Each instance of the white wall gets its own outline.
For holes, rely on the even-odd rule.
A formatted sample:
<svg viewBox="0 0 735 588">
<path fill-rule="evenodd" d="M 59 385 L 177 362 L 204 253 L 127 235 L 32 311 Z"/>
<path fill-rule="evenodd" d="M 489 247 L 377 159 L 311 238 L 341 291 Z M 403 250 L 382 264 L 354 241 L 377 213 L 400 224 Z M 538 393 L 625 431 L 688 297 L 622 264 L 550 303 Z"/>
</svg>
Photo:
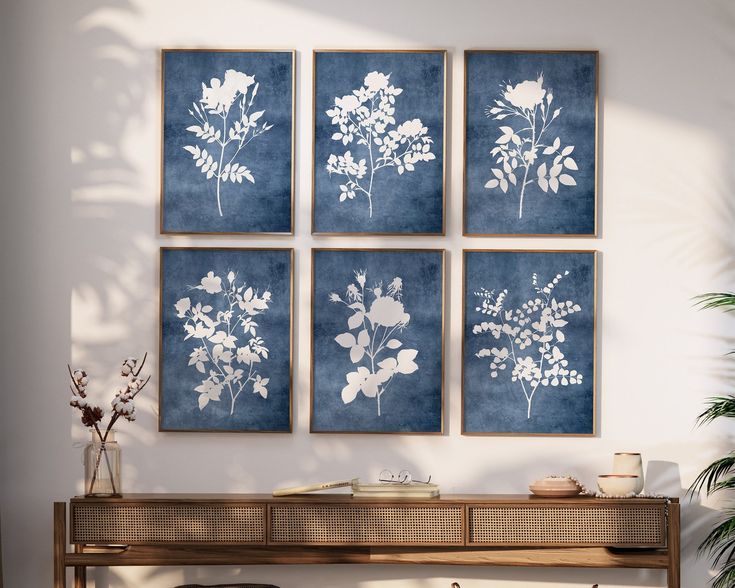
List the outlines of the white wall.
<svg viewBox="0 0 735 588">
<path fill-rule="evenodd" d="M 648 462 L 650 490 L 679 496 L 705 464 L 732 447 L 732 430 L 720 425 L 692 428 L 705 396 L 731 389 L 734 364 L 721 355 L 734 344 L 732 319 L 717 312 L 697 313 L 689 298 L 699 292 L 734 288 L 735 106 L 735 10 L 730 0 L 574 0 L 513 2 L 454 0 L 348 2 L 344 0 L 158 0 L 29 0 L 3 3 L 0 21 L 0 105 L 2 201 L 2 426 L 0 430 L 0 504 L 6 587 L 47 587 L 51 579 L 51 503 L 81 491 L 80 443 L 87 435 L 66 403 L 65 362 L 88 368 L 99 390 L 110 391 L 120 358 L 149 350 L 155 375 L 158 330 L 157 252 L 159 245 L 292 245 L 297 248 L 295 430 L 292 435 L 161 434 L 156 431 L 156 387 L 147 388 L 139 421 L 121 427 L 126 491 L 185 492 L 268 492 L 277 485 L 358 475 L 369 479 L 386 465 L 432 475 L 446 491 L 524 492 L 528 482 L 551 472 L 572 472 L 591 485 L 616 450 L 641 450 Z M 313 238 L 309 233 L 312 48 L 448 48 L 450 55 L 449 191 L 446 238 L 367 238 L 365 246 L 445 247 L 448 251 L 447 432 L 442 438 L 308 435 L 309 247 L 353 245 L 350 238 Z M 462 116 L 462 51 L 466 48 L 598 48 L 601 53 L 601 237 L 597 239 L 471 239 L 461 237 Z M 461 248 L 466 247 L 595 248 L 601 250 L 599 436 L 592 439 L 538 438 L 467 438 L 460 435 Z M 293 238 L 161 238 L 157 231 L 159 164 L 159 47 L 297 48 L 297 235 Z M 250 568 L 244 576 L 293 588 L 447 587 L 455 577 L 466 587 L 664 586 L 663 572 L 419 567 L 415 566 Z M 92 573 L 98 587 L 168 587 L 184 580 L 230 578 L 236 569 L 120 569 Z M 714 519 L 712 506 L 695 502 L 683 508 L 684 587 L 699 588 L 706 584 L 708 566 L 693 553 Z"/>
</svg>

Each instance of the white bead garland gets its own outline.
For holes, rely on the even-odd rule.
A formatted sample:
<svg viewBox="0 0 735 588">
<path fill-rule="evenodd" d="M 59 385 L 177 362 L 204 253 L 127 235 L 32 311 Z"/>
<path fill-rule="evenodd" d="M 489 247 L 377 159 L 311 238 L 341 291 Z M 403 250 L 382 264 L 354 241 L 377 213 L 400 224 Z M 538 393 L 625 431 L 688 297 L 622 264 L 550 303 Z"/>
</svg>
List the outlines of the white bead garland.
<svg viewBox="0 0 735 588">
<path fill-rule="evenodd" d="M 617 495 L 605 494 L 599 491 L 593 492 L 589 491 L 584 484 L 579 481 L 576 477 L 569 475 L 560 475 L 554 474 L 545 477 L 550 478 L 560 478 L 569 479 L 575 483 L 580 489 L 580 495 L 606 499 L 642 498 L 668 498 L 667 496 L 659 494 L 642 492 L 638 494 L 632 492 L 627 494 Z"/>
</svg>

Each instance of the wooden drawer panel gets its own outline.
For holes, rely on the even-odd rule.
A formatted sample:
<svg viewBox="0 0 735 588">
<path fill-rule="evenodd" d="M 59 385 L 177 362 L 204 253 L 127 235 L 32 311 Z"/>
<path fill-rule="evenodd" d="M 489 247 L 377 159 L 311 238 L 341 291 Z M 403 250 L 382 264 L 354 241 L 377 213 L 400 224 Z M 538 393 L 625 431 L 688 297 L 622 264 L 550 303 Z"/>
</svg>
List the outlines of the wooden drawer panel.
<svg viewBox="0 0 735 588">
<path fill-rule="evenodd" d="M 151 503 L 131 504 L 107 504 L 91 502 L 71 504 L 71 543 L 84 543 L 140 544 L 178 542 L 200 542 L 226 544 L 264 543 L 266 506 L 262 504 L 231 504 L 223 505 L 202 503 L 176 504 Z"/>
<path fill-rule="evenodd" d="M 468 506 L 469 544 L 493 545 L 562 546 L 611 546 L 666 547 L 666 508 L 664 504 L 622 506 L 617 504 L 613 506 L 577 506 L 573 505 L 543 506 L 506 505 L 502 506 L 485 505 L 481 506 Z"/>
<path fill-rule="evenodd" d="M 269 543 L 277 544 L 348 545 L 462 545 L 464 541 L 463 505 L 428 506 L 406 505 L 285 504 L 272 504 L 271 509 L 271 519 Z"/>
</svg>

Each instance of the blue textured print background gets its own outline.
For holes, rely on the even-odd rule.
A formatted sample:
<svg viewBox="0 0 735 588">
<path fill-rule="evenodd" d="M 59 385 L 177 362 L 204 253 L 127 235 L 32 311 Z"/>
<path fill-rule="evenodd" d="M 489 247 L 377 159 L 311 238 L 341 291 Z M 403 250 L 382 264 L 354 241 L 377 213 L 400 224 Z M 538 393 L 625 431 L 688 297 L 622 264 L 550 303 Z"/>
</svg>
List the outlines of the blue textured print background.
<svg viewBox="0 0 735 588">
<path fill-rule="evenodd" d="M 313 347 L 312 432 L 408 432 L 439 433 L 442 427 L 442 311 L 443 251 L 398 251 L 316 250 L 314 254 L 313 315 Z M 403 343 L 400 349 L 415 349 L 419 352 L 415 360 L 420 369 L 410 374 L 399 374 L 381 399 L 381 416 L 377 415 L 376 399 L 367 397 L 360 392 L 355 400 L 347 405 L 342 402 L 341 391 L 347 383 L 346 374 L 356 369 L 349 356 L 349 349 L 342 348 L 335 340 L 335 336 L 348 331 L 347 321 L 352 312 L 344 304 L 329 302 L 330 293 L 335 292 L 344 298 L 347 286 L 355 281 L 354 270 L 367 270 L 366 288 L 382 281 L 384 290 L 397 275 L 403 280 L 405 311 L 410 314 L 410 323 L 395 337 Z M 391 351 L 377 358 L 395 357 L 397 352 Z"/>
<path fill-rule="evenodd" d="M 466 52 L 466 137 L 465 232 L 471 234 L 595 234 L 595 158 L 596 54 L 592 52 L 537 53 L 529 52 Z M 508 193 L 483 187 L 492 177 L 491 168 L 496 166 L 489 153 L 500 135 L 499 126 L 512 126 L 518 131 L 520 118 L 516 116 L 498 120 L 485 116 L 487 105 L 495 106 L 494 99 L 503 99 L 499 92 L 509 83 L 514 86 L 526 80 L 536 80 L 542 72 L 544 77 L 543 88 L 553 90 L 552 110 L 562 106 L 561 115 L 547 128 L 544 138 L 561 138 L 562 146 L 575 145 L 572 155 L 580 170 L 571 172 L 578 186 L 560 186 L 558 193 L 544 193 L 537 184 L 528 185 L 524 196 L 523 219 L 518 219 L 518 189 L 512 186 Z M 535 166 L 528 177 L 537 178 Z"/>
<path fill-rule="evenodd" d="M 465 256 L 465 301 L 463 395 L 464 431 L 470 433 L 592 434 L 594 430 L 594 279 L 595 254 L 591 252 L 571 253 L 549 252 L 482 252 L 466 251 Z M 570 271 L 551 293 L 559 301 L 570 300 L 581 306 L 582 311 L 568 316 L 568 324 L 562 328 L 567 341 L 558 345 L 569 362 L 568 369 L 575 369 L 583 375 L 582 384 L 553 387 L 539 387 L 533 398 L 531 419 L 527 419 L 527 404 L 519 383 L 511 381 L 511 364 L 495 378 L 490 377 L 490 357 L 479 358 L 475 355 L 480 349 L 507 346 L 507 336 L 498 341 L 490 333 L 472 334 L 473 325 L 494 319 L 477 311 L 479 299 L 474 293 L 482 288 L 498 292 L 508 288 L 505 309 L 519 308 L 523 303 L 537 297 L 531 282 L 533 272 L 538 274 L 541 287 L 566 270 Z M 516 349 L 518 356 L 538 357 L 535 344 L 522 351 Z"/>
<path fill-rule="evenodd" d="M 162 249 L 161 256 L 162 289 L 161 330 L 162 344 L 161 355 L 160 428 L 165 430 L 279 431 L 290 432 L 290 364 L 291 250 L 204 249 Z M 236 283 L 246 282 L 261 293 L 268 289 L 273 295 L 268 310 L 254 318 L 258 324 L 258 335 L 263 338 L 270 351 L 268 359 L 257 364 L 259 373 L 270 380 L 266 399 L 253 392 L 250 383 L 237 399 L 234 415 L 230 416 L 229 394 L 223 390 L 220 402 L 211 401 L 201 412 L 197 403 L 199 394 L 193 390 L 206 376 L 187 364 L 192 350 L 200 345 L 200 339 L 191 338 L 185 341 L 184 320 L 179 318 L 174 306 L 179 299 L 189 296 L 193 306 L 198 302 L 213 305 L 214 311 L 226 309 L 227 304 L 222 294 L 211 295 L 201 290 L 192 290 L 210 270 L 224 279 L 230 270 L 237 274 Z M 244 346 L 250 338 L 239 331 L 239 346 Z"/>
<path fill-rule="evenodd" d="M 163 176 L 163 230 L 170 232 L 291 232 L 292 156 L 292 101 L 293 57 L 291 52 L 172 51 L 164 53 Z M 255 179 L 254 184 L 244 179 L 242 183 L 222 182 L 221 189 L 223 216 L 219 215 L 216 199 L 216 179 L 209 179 L 197 168 L 191 154 L 182 148 L 186 145 L 195 145 L 220 154 L 216 143 L 207 144 L 185 128 L 199 123 L 187 112 L 202 96 L 202 82 L 209 86 L 212 77 L 223 81 L 226 69 L 233 69 L 255 77 L 255 82 L 261 84 L 250 112 L 266 110 L 260 121 L 275 125 L 272 129 L 257 137 L 242 150 L 235 161 L 249 167 Z M 209 115 L 210 121 L 222 122 L 218 115 Z"/>
<path fill-rule="evenodd" d="M 443 143 L 445 75 L 444 51 L 424 53 L 405 53 L 317 52 L 315 60 L 315 84 L 314 231 L 318 233 L 342 232 L 403 233 L 442 233 L 443 215 Z M 346 146 L 330 138 L 337 130 L 325 112 L 333 107 L 335 98 L 350 94 L 361 86 L 366 75 L 374 70 L 390 75 L 391 84 L 404 90 L 396 99 L 394 116 L 398 125 L 419 117 L 434 141 L 431 149 L 437 158 L 427 162 L 418 162 L 414 171 L 399 175 L 395 167 L 383 168 L 374 176 L 373 217 L 369 218 L 367 197 L 358 195 L 352 200 L 339 203 L 340 185 L 345 183 L 346 176 L 327 173 L 326 166 L 330 154 L 341 155 L 349 149 L 357 160 L 367 156 L 367 150 L 354 142 Z"/>
</svg>

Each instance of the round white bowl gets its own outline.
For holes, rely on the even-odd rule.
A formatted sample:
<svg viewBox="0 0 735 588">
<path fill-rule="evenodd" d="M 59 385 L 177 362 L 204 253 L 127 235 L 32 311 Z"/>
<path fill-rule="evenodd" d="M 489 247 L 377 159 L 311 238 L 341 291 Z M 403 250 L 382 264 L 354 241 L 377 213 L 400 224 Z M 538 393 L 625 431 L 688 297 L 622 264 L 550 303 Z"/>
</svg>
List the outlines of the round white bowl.
<svg viewBox="0 0 735 588">
<path fill-rule="evenodd" d="M 631 494 L 635 494 L 639 480 L 639 476 L 630 474 L 605 474 L 598 476 L 597 481 L 599 490 L 604 494 L 609 495 L 619 496 Z"/>
</svg>

